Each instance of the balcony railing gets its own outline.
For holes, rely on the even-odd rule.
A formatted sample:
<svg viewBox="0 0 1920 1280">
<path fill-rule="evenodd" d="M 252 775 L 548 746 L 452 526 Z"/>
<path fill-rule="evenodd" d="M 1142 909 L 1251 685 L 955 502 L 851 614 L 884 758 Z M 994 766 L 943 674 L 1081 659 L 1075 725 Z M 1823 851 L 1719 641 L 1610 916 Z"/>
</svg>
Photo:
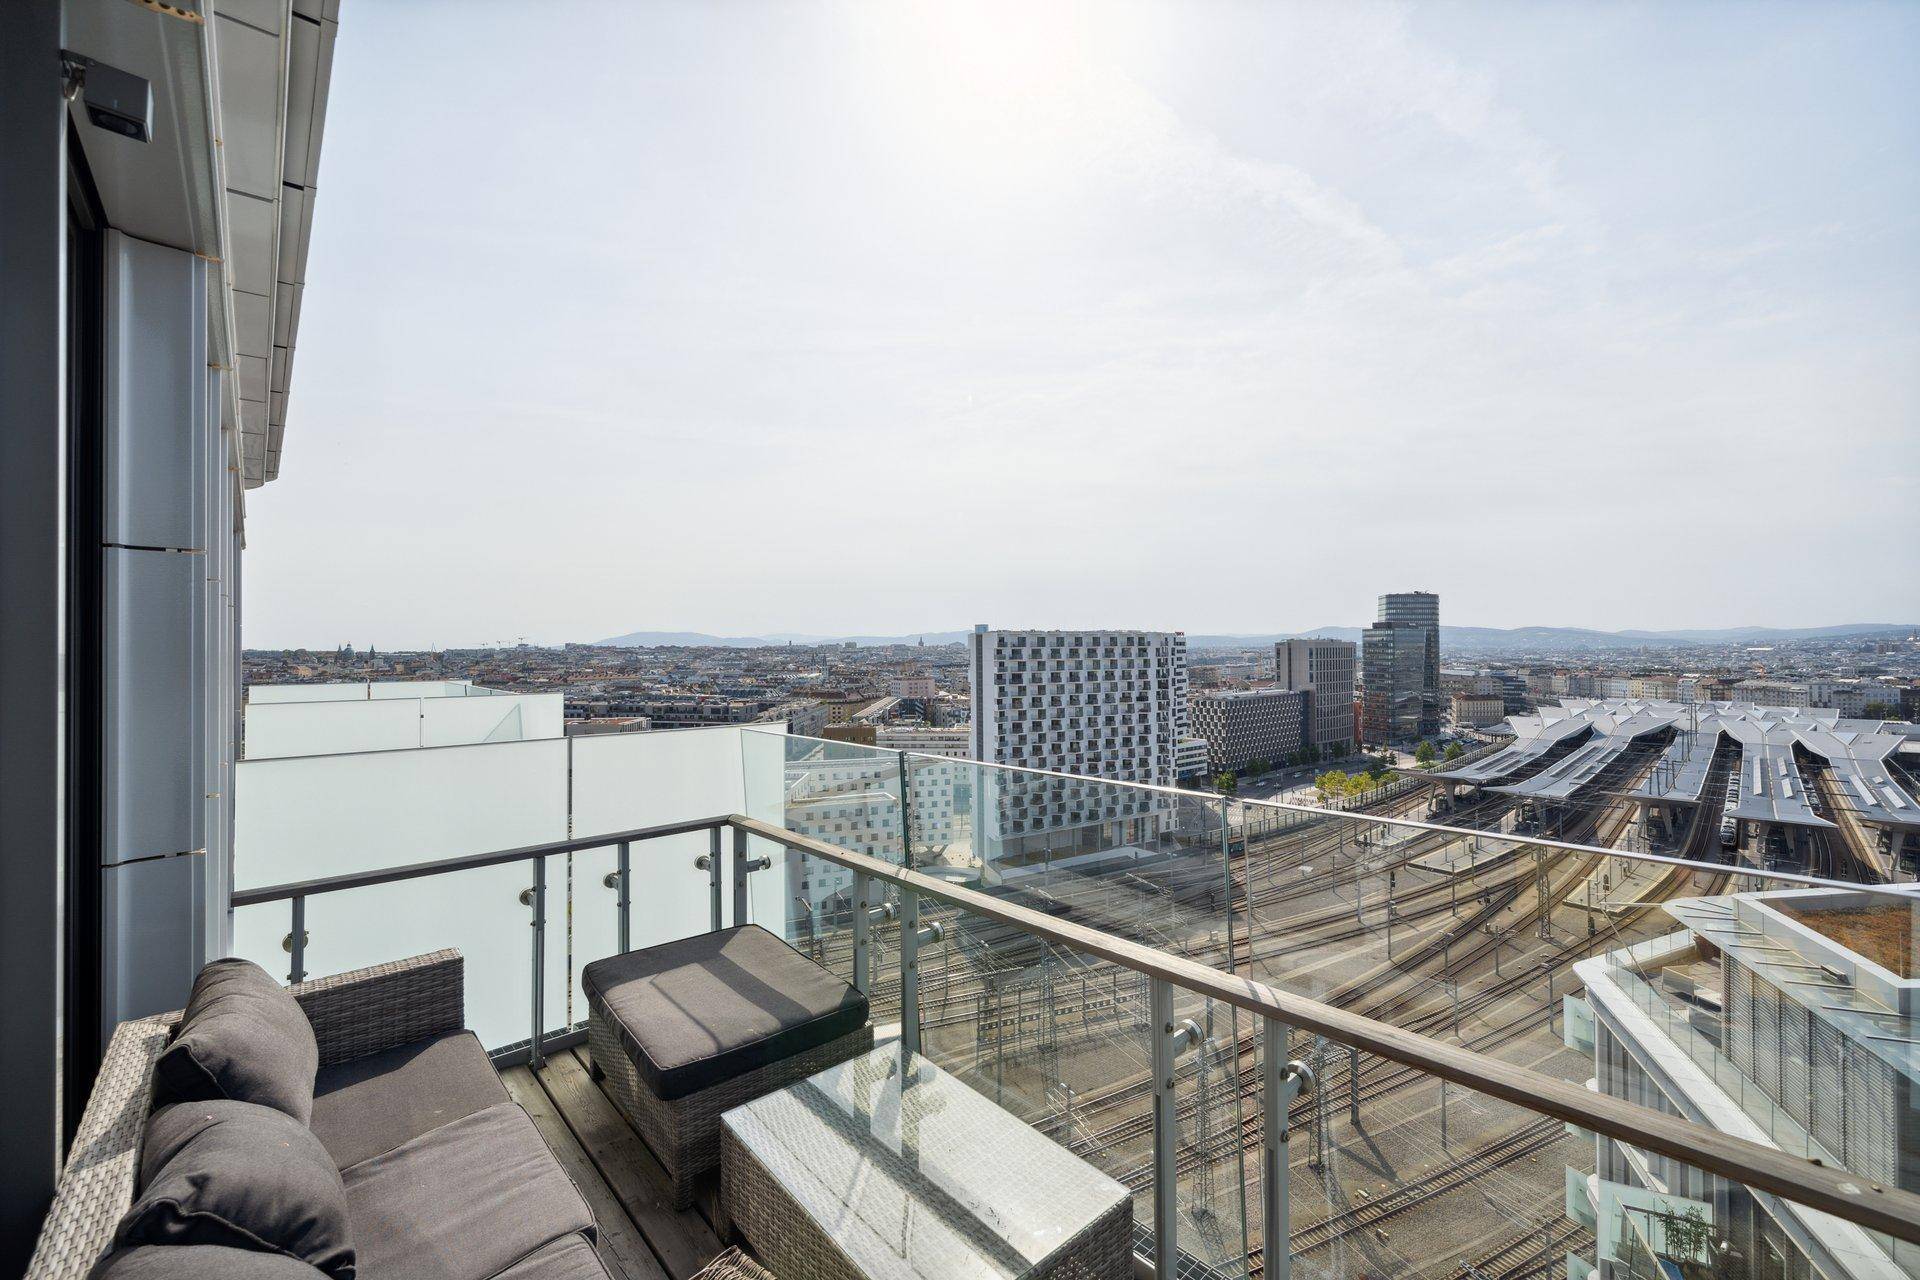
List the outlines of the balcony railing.
<svg viewBox="0 0 1920 1280">
<path fill-rule="evenodd" d="M 599 956 L 734 921 L 758 920 L 870 993 L 878 1019 L 897 1019 L 900 1039 L 1130 1187 L 1156 1274 L 1286 1275 L 1405 1269 L 1407 1248 L 1473 1265 L 1539 1240 L 1608 1253 L 1617 1237 L 1562 1220 L 1563 1164 L 1593 1178 L 1594 1134 L 1677 1177 L 1788 1203 L 1886 1239 L 1920 1242 L 1920 1199 L 1892 1184 L 1593 1089 L 1594 1057 L 1570 1050 L 1574 959 L 1618 953 L 1676 930 L 1658 904 L 1686 895 L 1833 882 L 1704 862 L 1683 839 L 1665 853 L 1615 847 L 1614 839 L 1666 848 L 1603 801 L 1559 836 L 1515 835 L 1514 815 L 1495 804 L 1434 817 L 1354 814 L 1095 780 L 757 732 L 728 730 L 505 746 L 565 753 L 564 823 L 596 833 L 356 869 L 282 884 L 244 881 L 232 894 L 240 952 L 266 961 L 280 948 L 293 976 L 454 944 L 468 952 L 476 1027 L 502 1061 L 533 1059 L 579 1037 L 578 968 Z M 330 758 L 307 783 L 321 798 L 241 827 L 240 867 L 271 838 L 335 849 L 408 803 L 446 809 L 418 848 L 473 840 L 480 809 L 512 799 L 480 790 L 423 797 L 416 785 L 439 765 Z M 1058 803 L 1063 784 L 1126 801 L 1092 824 L 1032 822 L 1018 835 L 1001 815 Z M 737 803 L 660 822 L 593 825 L 595 816 L 699 802 L 702 785 L 732 791 Z M 820 795 L 865 807 L 872 822 L 840 836 L 806 829 Z M 485 776 L 495 790 L 553 798 L 520 758 Z M 295 789 L 283 774 L 262 798 L 289 804 Z M 342 792 L 362 785 L 393 787 L 342 805 Z M 1424 797 L 1412 787 L 1381 801 L 1396 806 Z M 634 771 L 609 770 L 609 749 Z"/>
</svg>

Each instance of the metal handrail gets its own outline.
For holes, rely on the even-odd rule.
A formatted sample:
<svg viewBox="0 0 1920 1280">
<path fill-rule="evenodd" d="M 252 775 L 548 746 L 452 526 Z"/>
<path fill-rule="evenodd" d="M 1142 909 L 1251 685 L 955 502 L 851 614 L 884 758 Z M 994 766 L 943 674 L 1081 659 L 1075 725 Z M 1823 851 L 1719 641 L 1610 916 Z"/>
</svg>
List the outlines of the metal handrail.
<svg viewBox="0 0 1920 1280">
<path fill-rule="evenodd" d="M 1915 886 L 1864 884 L 1801 874 L 1702 861 L 1539 836 L 1518 835 L 1389 815 L 1370 814 L 1291 801 L 1234 797 L 1154 783 L 1100 778 L 1026 766 L 942 756 L 918 751 L 873 748 L 847 742 L 788 733 L 750 725 L 739 726 L 742 730 L 840 748 L 858 747 L 873 754 L 871 760 L 877 767 L 894 763 L 887 757 L 896 756 L 951 765 L 956 763 L 996 773 L 1010 773 L 1157 795 L 1214 806 L 1224 799 L 1243 808 L 1293 813 L 1364 825 L 1403 828 L 1421 833 L 1507 839 L 1533 848 L 1596 855 L 1692 870 L 1742 876 L 1811 888 L 1829 888 L 1913 900 Z M 852 761 L 828 759 L 825 765 L 845 765 Z"/>
<path fill-rule="evenodd" d="M 1016 928 L 1029 936 L 1127 968 L 1149 979 L 1248 1011 L 1281 1028 L 1299 1028 L 1519 1106 L 1910 1242 L 1920 1243 L 1920 1196 L 1715 1130 L 1516 1065 L 1078 924 L 743 815 L 733 814 L 392 868 L 240 891 L 231 895 L 235 907 L 290 900 L 298 920 L 308 896 L 528 860 L 542 873 L 546 856 L 709 830 L 712 851 L 699 861 L 708 870 L 718 919 L 721 829 L 733 830 L 735 921 L 744 920 L 746 874 L 757 865 L 746 857 L 748 836 L 849 869 L 859 885 L 874 879 L 901 890 L 903 930 L 922 897 Z M 903 1003 L 903 1039 L 917 1040 L 917 1012 Z M 542 985 L 536 974 L 533 1055 L 537 1061 L 542 1027 L 537 1004 Z M 903 963 L 912 952 L 903 942 Z"/>
</svg>

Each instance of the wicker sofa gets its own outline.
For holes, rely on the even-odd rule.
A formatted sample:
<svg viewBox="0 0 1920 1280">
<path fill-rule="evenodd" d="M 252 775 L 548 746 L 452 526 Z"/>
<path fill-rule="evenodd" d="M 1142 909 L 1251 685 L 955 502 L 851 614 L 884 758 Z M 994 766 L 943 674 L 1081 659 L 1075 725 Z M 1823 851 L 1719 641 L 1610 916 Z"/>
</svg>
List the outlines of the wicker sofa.
<svg viewBox="0 0 1920 1280">
<path fill-rule="evenodd" d="M 341 1169 L 360 1280 L 401 1276 L 457 1280 L 609 1280 L 595 1249 L 592 1214 L 526 1115 L 509 1098 L 478 1039 L 464 1029 L 463 960 L 457 951 L 446 950 L 289 987 L 311 1025 L 320 1055 L 310 1130 Z M 123 1023 L 112 1038 L 27 1275 L 32 1280 L 82 1280 L 114 1249 L 116 1228 L 136 1198 L 142 1144 L 149 1127 L 154 1069 L 181 1014 L 174 1013 Z M 190 1245 L 149 1247 L 145 1251 L 160 1264 L 135 1274 L 197 1275 Z M 322 1277 L 321 1271 L 269 1255 L 254 1255 L 286 1271 Z M 227 1264 L 254 1275 L 244 1250 L 222 1250 Z M 487 1197 L 512 1206 L 511 1213 L 486 1212 Z"/>
</svg>

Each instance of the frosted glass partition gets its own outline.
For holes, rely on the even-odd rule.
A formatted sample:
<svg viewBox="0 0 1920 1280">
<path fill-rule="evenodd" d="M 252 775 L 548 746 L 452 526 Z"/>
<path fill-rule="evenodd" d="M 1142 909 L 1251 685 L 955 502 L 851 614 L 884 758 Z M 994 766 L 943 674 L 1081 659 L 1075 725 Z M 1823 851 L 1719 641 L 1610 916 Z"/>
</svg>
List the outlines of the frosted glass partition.
<svg viewBox="0 0 1920 1280">
<path fill-rule="evenodd" d="M 420 745 L 419 701 L 390 700 L 376 703 L 363 700 L 305 701 L 250 703 L 244 709 L 244 755 L 249 760 L 320 754 L 334 754 L 414 748 Z"/>
<path fill-rule="evenodd" d="M 295 703 L 333 701 L 367 700 L 367 685 L 363 682 L 290 685 L 253 684 L 244 690 L 246 702 L 251 705 L 262 705 L 272 703 Z"/>
<path fill-rule="evenodd" d="M 498 694 L 487 696 L 390 697 L 250 703 L 245 706 L 244 748 L 247 759 L 259 759 L 557 738 L 564 735 L 564 702 L 562 694 Z"/>
<path fill-rule="evenodd" d="M 552 733 L 532 734 L 525 732 L 525 719 L 522 713 L 526 697 L 518 694 L 498 697 L 423 699 L 418 701 L 420 745 L 426 747 L 488 742 L 517 741 L 561 735 L 558 725 Z M 530 695 L 559 706 L 561 695 Z"/>
<path fill-rule="evenodd" d="M 753 810 L 745 783 L 753 764 L 743 770 L 743 735 L 739 728 L 729 726 L 650 733 L 597 735 L 572 739 L 573 825 L 576 836 L 618 831 Z M 698 833 L 643 842 L 632 847 L 631 946 L 638 948 L 707 930 L 710 922 L 709 880 L 693 861 L 709 848 L 709 836 Z M 617 849 L 607 846 L 576 854 L 573 869 L 574 899 L 572 961 L 576 1022 L 585 1020 L 585 1001 L 578 989 L 578 974 L 584 964 L 617 951 L 617 892 L 603 882 L 617 864 Z M 756 873 L 749 882 L 749 913 L 756 920 L 777 920 L 784 889 L 776 871 Z M 731 924 L 731 831 L 723 834 L 723 905 Z"/>
<path fill-rule="evenodd" d="M 371 682 L 367 685 L 367 697 L 371 700 L 391 698 L 453 698 L 471 696 L 478 691 L 469 681 L 431 681 L 405 681 Z"/>
<path fill-rule="evenodd" d="M 370 870 L 565 839 L 567 835 L 567 741 L 561 740 L 242 762 L 237 770 L 234 884 L 242 889 Z M 451 946 L 466 956 L 467 1022 L 490 1048 L 523 1040 L 529 1035 L 531 911 L 518 898 L 533 878 L 529 863 L 317 896 L 307 902 L 307 972 L 326 974 Z M 564 858 L 549 859 L 548 986 L 545 999 L 551 1025 L 563 1025 L 566 1014 L 566 872 Z M 284 974 L 289 914 L 286 904 L 271 904 L 235 913 L 235 952 Z"/>
</svg>

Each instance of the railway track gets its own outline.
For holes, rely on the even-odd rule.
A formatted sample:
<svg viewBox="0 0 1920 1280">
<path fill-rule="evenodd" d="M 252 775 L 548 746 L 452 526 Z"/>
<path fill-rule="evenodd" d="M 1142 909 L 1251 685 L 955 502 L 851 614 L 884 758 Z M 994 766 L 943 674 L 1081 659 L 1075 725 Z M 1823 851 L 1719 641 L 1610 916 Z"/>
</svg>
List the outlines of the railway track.
<svg viewBox="0 0 1920 1280">
<path fill-rule="evenodd" d="M 1562 1217 L 1539 1224 L 1471 1263 L 1463 1261 L 1453 1273 L 1460 1280 L 1529 1280 L 1560 1271 L 1566 1254 L 1589 1229 L 1576 1222 Z"/>
<path fill-rule="evenodd" d="M 1567 1137 L 1565 1127 L 1557 1120 L 1541 1119 L 1413 1180 L 1401 1183 L 1385 1193 L 1291 1232 L 1291 1246 L 1294 1257 L 1305 1256 L 1354 1231 L 1371 1228 L 1393 1216 L 1478 1179 L 1499 1168 L 1542 1152 Z"/>
</svg>

